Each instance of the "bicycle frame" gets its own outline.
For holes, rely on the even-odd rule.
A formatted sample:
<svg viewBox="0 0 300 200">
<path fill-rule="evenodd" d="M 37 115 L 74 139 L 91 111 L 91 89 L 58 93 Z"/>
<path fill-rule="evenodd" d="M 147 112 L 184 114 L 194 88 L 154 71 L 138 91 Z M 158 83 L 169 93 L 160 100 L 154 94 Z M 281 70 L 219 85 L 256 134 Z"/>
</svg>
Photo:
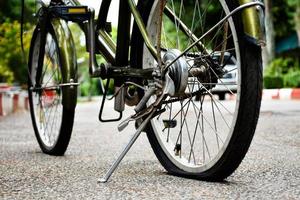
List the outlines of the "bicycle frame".
<svg viewBox="0 0 300 200">
<path fill-rule="evenodd" d="M 153 69 L 142 69 L 141 65 L 136 68 L 129 67 L 129 43 L 131 35 L 130 31 L 131 23 L 131 13 L 140 32 L 147 47 L 154 58 L 158 60 L 157 56 L 158 54 L 154 45 L 149 38 L 145 25 L 135 4 L 134 0 L 120 0 L 119 9 L 119 17 L 117 33 L 117 41 L 116 45 L 107 30 L 107 18 L 110 5 L 112 0 L 102 0 L 99 11 L 98 18 L 94 22 L 94 11 L 83 6 L 76 0 L 68 0 L 67 6 L 63 0 L 51 0 L 49 7 L 45 5 L 39 17 L 40 23 L 41 35 L 45 35 L 46 25 L 50 23 L 53 27 L 55 32 L 58 37 L 58 41 L 62 54 L 62 69 L 63 83 L 72 86 L 77 86 L 77 63 L 75 47 L 71 33 L 66 22 L 67 20 L 75 21 L 85 33 L 89 55 L 89 69 L 91 77 L 111 78 L 115 78 L 115 86 L 120 87 L 127 79 L 137 78 L 141 80 L 148 79 L 153 79 L 152 75 Z M 249 0 L 239 0 L 241 5 L 234 10 L 219 22 L 226 20 L 237 12 L 243 11 L 244 30 L 249 37 L 249 41 L 257 45 L 264 45 L 264 40 L 263 21 L 261 20 L 263 4 L 257 1 Z M 193 37 L 194 45 L 205 53 L 205 48 L 200 41 L 208 32 L 199 38 Z M 191 31 L 177 18 L 180 29 L 186 34 L 190 35 Z M 99 66 L 96 59 L 96 53 L 103 55 L 107 63 L 103 63 Z M 75 94 L 75 89 L 71 90 L 63 89 L 64 96 L 71 96 Z M 164 13 L 171 19 L 175 19 L 177 16 L 165 8 Z M 76 101 L 69 98 L 65 99 L 71 99 L 67 102 L 63 102 L 63 104 L 72 107 L 76 105 Z M 162 69 L 162 76 L 176 59 Z M 38 62 L 41 67 L 44 58 L 40 57 Z M 76 16 L 73 18 L 65 15 L 65 13 Z M 78 17 L 74 13 L 74 9 L 77 13 L 80 7 Z M 43 46 L 41 45 L 40 53 L 44 51 Z M 45 43 L 45 37 L 43 37 L 41 44 Z M 69 9 L 73 9 L 72 14 L 68 13 Z M 208 31 L 213 30 L 218 24 Z M 51 11 L 51 4 L 53 9 Z"/>
<path fill-rule="evenodd" d="M 112 0 L 102 0 L 99 11 L 98 17 L 96 20 L 96 30 L 99 34 L 100 39 L 97 41 L 97 48 L 108 62 L 116 66 L 127 66 L 128 64 L 129 45 L 130 37 L 130 33 L 131 13 L 132 13 L 137 24 L 144 39 L 147 46 L 154 57 L 156 57 L 157 53 L 155 47 L 150 41 L 147 33 L 146 28 L 141 17 L 133 0 L 124 1 L 120 1 L 119 8 L 118 32 L 117 37 L 117 44 L 115 44 L 109 35 L 106 30 L 106 24 L 108 12 L 110 5 Z M 73 2 L 73 5 L 80 5 L 79 1 L 73 0 L 70 1 Z"/>
<path fill-rule="evenodd" d="M 141 17 L 138 12 L 133 0 L 124 1 L 120 1 L 119 10 L 119 16 L 117 32 L 117 44 L 114 43 L 106 31 L 106 24 L 108 9 L 111 3 L 111 0 L 103 0 L 99 10 L 98 20 L 97 18 L 96 23 L 96 33 L 100 33 L 99 34 L 98 40 L 95 41 L 96 46 L 95 50 L 99 53 L 101 53 L 112 66 L 101 67 L 107 69 L 107 72 L 100 71 L 101 74 L 97 73 L 97 68 L 99 68 L 96 61 L 91 53 L 94 49 L 90 49 L 90 53 L 91 67 L 90 71 L 92 76 L 98 77 L 99 76 L 107 78 L 124 77 L 133 77 L 144 78 L 151 77 L 151 70 L 141 70 L 129 68 L 123 68 L 128 66 L 129 62 L 128 58 L 129 54 L 129 50 L 131 18 L 131 13 L 132 13 L 137 24 L 140 29 L 142 35 L 148 48 L 152 52 L 155 59 L 157 54 L 155 49 L 148 38 L 147 32 L 144 24 Z M 90 31 L 93 27 L 92 22 L 89 27 Z"/>
<path fill-rule="evenodd" d="M 98 17 L 95 22 L 95 26 L 91 22 L 88 29 L 82 20 L 82 22 L 77 22 L 84 32 L 88 43 L 91 39 L 95 41 L 88 44 L 90 55 L 90 73 L 92 77 L 110 78 L 123 77 L 128 77 L 147 78 L 151 77 L 151 70 L 145 70 L 130 68 L 128 59 L 130 46 L 129 42 L 130 40 L 131 14 L 133 15 L 134 21 L 139 29 L 146 45 L 153 57 L 157 60 L 157 52 L 155 47 L 150 40 L 145 25 L 135 4 L 134 0 L 121 0 L 119 6 L 119 18 L 117 32 L 117 43 L 115 44 L 107 30 L 107 21 L 108 11 L 112 0 L 102 0 L 99 11 Z M 239 0 L 241 7 L 238 11 L 243 10 L 244 29 L 247 35 L 252 39 L 249 40 L 258 45 L 262 45 L 264 42 L 264 33 L 262 29 L 264 23 L 260 20 L 262 13 L 258 11 L 262 7 L 262 3 L 251 0 Z M 101 54 L 110 65 L 103 65 L 99 68 L 95 57 L 95 53 Z M 180 29 L 188 35 L 190 31 L 185 25 L 179 21 Z M 81 6 L 81 4 L 76 0 L 68 0 L 68 6 Z M 196 47 L 204 48 L 196 37 L 194 40 Z M 174 14 L 165 9 L 164 13 L 174 19 Z M 50 2 L 63 2 L 60 0 L 53 0 Z M 94 17 L 92 16 L 90 21 L 94 20 Z M 94 31 L 90 30 L 95 27 Z M 245 6 L 248 2 L 249 6 Z M 95 37 L 96 34 L 99 37 Z M 69 52 L 68 55 L 72 55 Z"/>
<path fill-rule="evenodd" d="M 76 0 L 69 0 L 69 4 L 54 4 L 64 2 L 61 0 L 52 0 L 53 7 L 46 6 L 39 17 L 39 28 L 41 33 L 40 50 L 38 61 L 38 65 L 42 67 L 45 47 L 47 26 L 50 22 L 57 36 L 59 46 L 62 51 L 62 69 L 63 83 L 61 84 L 64 95 L 72 94 L 71 97 L 76 97 L 73 92 L 76 92 L 77 80 L 77 67 L 75 49 L 74 43 L 69 29 L 65 20 L 75 21 L 81 27 L 85 34 L 87 39 L 87 48 L 90 54 L 89 63 L 91 77 L 111 78 L 122 77 L 116 80 L 114 85 L 118 87 L 130 78 L 153 79 L 152 75 L 153 69 L 143 69 L 141 65 L 139 69 L 130 67 L 128 58 L 130 50 L 130 40 L 131 14 L 142 36 L 146 46 L 154 58 L 158 61 L 160 55 L 151 41 L 148 35 L 146 27 L 135 4 L 134 0 L 120 0 L 119 9 L 119 17 L 118 26 L 117 43 L 115 44 L 107 30 L 107 17 L 109 8 L 112 0 L 102 0 L 99 12 L 98 19 L 94 20 L 94 10 L 83 6 Z M 262 15 L 261 9 L 263 5 L 261 2 L 253 0 L 239 0 L 240 5 L 229 13 L 199 38 L 191 34 L 192 32 L 170 10 L 166 9 L 163 11 L 166 16 L 173 19 L 178 22 L 179 28 L 193 40 L 193 43 L 188 47 L 178 56 L 167 64 L 161 66 L 161 78 L 166 82 L 164 87 L 163 94 L 157 97 L 156 101 L 143 113 L 149 98 L 155 94 L 156 90 L 155 86 L 150 87 L 146 90 L 144 95 L 135 108 L 136 114 L 129 117 L 118 126 L 119 130 L 124 129 L 130 121 L 145 118 L 139 126 L 128 144 L 101 181 L 106 182 L 144 129 L 152 117 L 165 110 L 159 108 L 167 96 L 175 93 L 168 89 L 168 79 L 164 79 L 164 75 L 168 68 L 178 59 L 195 46 L 202 52 L 206 52 L 205 46 L 200 42 L 204 37 L 221 24 L 238 12 L 243 11 L 244 31 L 248 37 L 248 41 L 258 45 L 264 45 L 264 37 Z M 121 119 L 124 108 L 124 96 L 121 92 L 115 94 L 115 110 L 120 113 L 120 118 L 106 121 L 116 121 Z M 104 64 L 98 65 L 95 54 L 100 53 L 104 57 L 108 64 Z M 69 102 L 63 102 L 64 106 L 76 106 L 76 99 L 67 98 Z M 105 95 L 103 98 L 99 116 L 101 115 L 105 99 Z M 187 96 L 191 97 L 191 92 Z M 160 7 L 163 8 L 163 3 Z M 37 79 L 40 76 L 36 75 Z"/>
</svg>

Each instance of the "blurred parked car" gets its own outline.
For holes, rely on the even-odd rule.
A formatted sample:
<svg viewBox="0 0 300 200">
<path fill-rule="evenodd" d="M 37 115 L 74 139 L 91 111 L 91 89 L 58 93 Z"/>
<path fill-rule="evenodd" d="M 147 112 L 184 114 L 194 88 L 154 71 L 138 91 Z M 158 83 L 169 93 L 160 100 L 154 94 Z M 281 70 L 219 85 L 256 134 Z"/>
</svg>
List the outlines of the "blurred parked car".
<svg viewBox="0 0 300 200">
<path fill-rule="evenodd" d="M 226 63 L 226 65 L 224 67 L 225 75 L 224 73 L 223 77 L 218 80 L 218 84 L 213 88 L 211 92 L 214 94 L 216 94 L 219 96 L 219 100 L 225 100 L 225 97 L 226 93 L 236 93 L 237 91 L 237 82 L 238 78 L 237 69 L 237 63 L 236 58 L 229 53 L 230 52 L 225 52 L 224 57 L 224 63 Z M 219 62 L 221 54 L 217 52 L 213 55 L 213 59 Z"/>
<path fill-rule="evenodd" d="M 218 78 L 218 83 L 212 88 L 210 92 L 213 94 L 218 95 L 220 101 L 221 100 L 225 100 L 225 96 L 228 92 L 230 94 L 238 92 L 237 91 L 237 79 L 238 81 L 237 63 L 236 58 L 228 52 L 225 52 L 223 60 L 223 63 L 226 64 L 223 69 L 225 73 L 222 78 Z M 220 63 L 221 52 L 215 52 L 212 56 L 213 60 L 214 60 L 218 63 Z M 195 91 L 199 90 L 199 84 L 195 84 L 190 86 L 194 89 L 187 89 L 187 92 L 191 90 Z M 200 100 L 201 95 L 196 95 L 196 100 Z M 190 78 L 189 82 L 194 83 L 194 78 Z"/>
</svg>

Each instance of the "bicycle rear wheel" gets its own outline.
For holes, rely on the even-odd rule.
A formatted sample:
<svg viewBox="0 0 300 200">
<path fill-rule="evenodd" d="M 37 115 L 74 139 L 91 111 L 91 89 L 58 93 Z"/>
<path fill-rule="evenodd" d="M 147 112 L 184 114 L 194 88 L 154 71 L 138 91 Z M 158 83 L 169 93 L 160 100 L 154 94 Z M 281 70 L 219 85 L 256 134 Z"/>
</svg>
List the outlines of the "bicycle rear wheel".
<svg viewBox="0 0 300 200">
<path fill-rule="evenodd" d="M 172 174 L 212 181 L 219 181 L 229 176 L 239 166 L 249 147 L 255 131 L 260 108 L 262 81 L 261 48 L 248 41 L 244 32 L 240 15 L 235 15 L 223 23 L 213 31 L 208 34 L 194 47 L 182 56 L 190 71 L 196 68 L 206 71 L 202 76 L 189 77 L 186 93 L 198 93 L 197 98 L 194 96 L 181 100 L 174 101 L 175 97 L 168 97 L 163 107 L 167 110 L 162 114 L 152 119 L 146 130 L 149 141 L 158 159 L 167 171 Z M 170 0 L 166 5 L 164 13 L 161 39 L 162 57 L 169 58 L 175 52 L 182 52 L 192 43 L 199 38 L 238 5 L 238 1 L 230 0 L 211 1 L 211 0 L 197 1 Z M 144 44 L 136 27 L 134 26 L 132 41 L 131 66 L 143 66 L 143 68 L 151 68 L 158 65 Z M 152 41 L 156 45 L 157 20 L 159 16 L 159 1 L 148 0 L 140 2 L 138 6 Z M 214 94 L 221 91 L 229 93 L 233 100 L 219 101 Z M 189 31 L 185 30 L 184 25 Z M 164 60 L 168 62 L 173 60 Z M 222 73 L 217 71 L 221 69 Z"/>
<path fill-rule="evenodd" d="M 30 110 L 32 122 L 36 137 L 40 147 L 44 153 L 52 155 L 63 155 L 67 149 L 70 139 L 73 125 L 75 108 L 65 108 L 62 103 L 64 99 L 63 93 L 60 84 L 62 84 L 61 57 L 59 46 L 52 27 L 48 28 L 49 32 L 47 33 L 46 38 L 44 57 L 44 62 L 42 66 L 38 66 L 38 58 L 40 53 L 41 37 L 41 33 L 37 27 L 34 33 L 31 43 L 29 59 L 29 85 L 28 89 Z M 77 98 L 75 96 L 71 98 Z"/>
</svg>

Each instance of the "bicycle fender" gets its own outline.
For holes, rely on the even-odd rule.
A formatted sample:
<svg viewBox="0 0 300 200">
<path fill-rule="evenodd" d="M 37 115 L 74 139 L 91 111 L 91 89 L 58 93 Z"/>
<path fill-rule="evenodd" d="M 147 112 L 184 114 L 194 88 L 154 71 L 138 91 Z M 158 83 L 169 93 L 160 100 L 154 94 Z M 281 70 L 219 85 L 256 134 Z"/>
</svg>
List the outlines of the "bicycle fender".
<svg viewBox="0 0 300 200">
<path fill-rule="evenodd" d="M 68 26 L 66 21 L 59 19 L 52 19 L 51 22 L 52 25 L 56 36 L 60 51 L 61 68 L 63 83 L 77 83 L 78 79 L 77 72 L 77 65 L 76 50 L 73 38 L 70 30 Z M 62 104 L 63 104 L 65 108 L 69 109 L 73 109 L 76 105 L 77 99 L 77 86 L 65 86 L 67 87 L 62 87 L 63 96 L 64 96 Z"/>
<path fill-rule="evenodd" d="M 250 41 L 260 46 L 265 46 L 266 42 L 265 36 L 265 32 L 264 13 L 264 8 L 263 8 L 259 6 L 254 6 L 256 7 L 251 7 L 246 9 L 242 11 L 242 17 L 244 29 L 245 34 L 250 38 Z M 239 4 L 242 5 L 246 3 L 258 1 L 256 0 L 239 0 Z"/>
</svg>

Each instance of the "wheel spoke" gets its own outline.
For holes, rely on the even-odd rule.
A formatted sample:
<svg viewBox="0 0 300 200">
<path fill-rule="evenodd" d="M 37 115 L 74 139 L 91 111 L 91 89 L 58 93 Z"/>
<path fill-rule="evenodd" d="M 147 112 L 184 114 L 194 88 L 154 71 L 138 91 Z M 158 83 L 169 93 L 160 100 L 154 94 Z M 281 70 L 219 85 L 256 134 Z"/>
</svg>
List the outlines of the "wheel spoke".
<svg viewBox="0 0 300 200">
<path fill-rule="evenodd" d="M 214 105 L 212 98 L 211 97 L 211 102 L 212 112 L 214 123 L 215 133 L 218 133 L 217 132 L 217 127 L 215 114 Z M 219 147 L 220 148 L 218 135 L 216 134 L 216 139 L 218 148 L 219 151 Z"/>
<path fill-rule="evenodd" d="M 35 116 L 35 120 L 37 124 L 38 133 L 44 145 L 50 148 L 55 144 L 59 136 L 60 126 L 61 126 L 62 114 L 61 93 L 60 88 L 53 90 L 42 89 L 48 85 L 55 86 L 61 84 L 61 75 L 59 59 L 58 54 L 58 47 L 52 35 L 48 34 L 46 39 L 44 61 L 43 65 L 39 69 L 37 62 L 33 59 L 31 75 L 36 76 L 38 70 L 40 70 L 41 70 L 41 76 L 39 82 L 41 89 L 31 91 L 33 98 L 32 100 L 33 102 Z M 40 45 L 38 44 L 34 47 L 36 48 Z M 37 40 L 38 43 L 41 40 Z"/>
<path fill-rule="evenodd" d="M 163 151 L 167 157 L 178 169 L 192 173 L 209 169 L 222 155 L 226 151 L 226 147 L 234 129 L 238 111 L 240 91 L 240 55 L 237 35 L 235 31 L 238 27 L 235 27 L 232 17 L 228 15 L 230 11 L 226 5 L 226 1 L 214 1 L 210 0 L 198 1 L 171 0 L 167 2 L 163 17 L 161 38 L 162 46 L 162 56 L 164 59 L 164 69 L 169 70 L 170 76 L 176 87 L 183 83 L 183 76 L 179 70 L 187 68 L 189 75 L 185 91 L 181 93 L 176 91 L 174 96 L 168 96 L 163 102 L 162 109 L 167 110 L 153 119 L 151 125 L 154 131 L 155 142 L 163 148 L 157 148 Z M 155 26 L 158 14 L 154 12 L 149 12 L 153 14 L 147 23 L 149 30 L 155 30 Z M 153 59 L 150 53 L 146 53 L 143 58 L 143 66 L 147 67 L 155 65 L 155 61 L 151 63 Z M 234 95 L 235 99 L 221 101 L 223 97 L 219 95 L 220 101 L 216 95 L 224 93 Z M 168 56 L 175 52 L 179 53 L 168 61 Z M 156 41 L 157 37 L 151 36 L 151 40 Z M 149 105 L 154 102 L 148 102 Z"/>
</svg>

